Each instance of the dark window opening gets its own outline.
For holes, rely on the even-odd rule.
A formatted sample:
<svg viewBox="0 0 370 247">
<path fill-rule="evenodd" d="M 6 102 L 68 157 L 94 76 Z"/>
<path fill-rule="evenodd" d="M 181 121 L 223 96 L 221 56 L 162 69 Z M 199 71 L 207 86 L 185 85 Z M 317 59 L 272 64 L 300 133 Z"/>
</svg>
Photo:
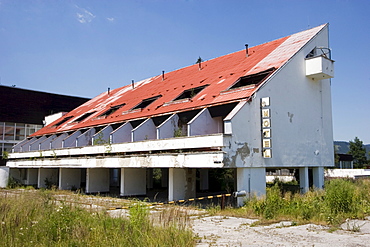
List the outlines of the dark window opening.
<svg viewBox="0 0 370 247">
<path fill-rule="evenodd" d="M 123 104 L 119 105 L 110 107 L 110 109 L 109 109 L 97 117 L 106 117 L 112 114 L 125 105 L 126 104 Z"/>
<path fill-rule="evenodd" d="M 144 119 L 138 119 L 140 120 L 136 120 L 130 121 L 130 123 L 133 128 L 134 129 L 146 120 Z"/>
<path fill-rule="evenodd" d="M 164 116 L 160 116 L 154 117 L 152 119 L 153 121 L 155 126 L 158 127 L 160 125 L 172 115 L 162 115 Z"/>
<path fill-rule="evenodd" d="M 146 107 L 152 103 L 159 98 L 163 96 L 161 95 L 153 97 L 146 99 L 142 100 L 142 102 L 133 108 L 132 109 L 132 110 L 145 108 Z"/>
<path fill-rule="evenodd" d="M 316 51 L 315 53 L 316 48 L 315 48 L 307 54 L 306 58 L 310 58 L 315 57 Z"/>
<path fill-rule="evenodd" d="M 222 105 L 213 106 L 208 108 L 208 109 L 210 113 L 212 118 L 216 117 L 220 117 L 225 118 L 235 107 L 238 103 L 239 102 L 235 102 L 231 103 Z"/>
<path fill-rule="evenodd" d="M 233 89 L 250 85 L 254 85 L 258 84 L 262 82 L 274 71 L 275 71 L 275 68 L 270 68 L 270 69 L 254 74 L 241 77 L 238 80 L 230 89 Z"/>
<path fill-rule="evenodd" d="M 314 49 L 309 52 L 306 56 L 306 58 L 311 58 L 315 57 L 322 56 L 326 58 L 331 59 L 331 52 L 330 48 L 320 47 L 315 47 Z"/>
<path fill-rule="evenodd" d="M 209 85 L 205 85 L 203 86 L 202 86 L 194 88 L 188 89 L 184 91 L 183 92 L 183 93 L 176 98 L 175 99 L 175 100 L 186 99 L 190 99 L 197 95 L 199 93 L 206 87 Z"/>
<path fill-rule="evenodd" d="M 70 116 L 66 117 L 54 125 L 56 127 L 60 126 L 61 125 L 74 117 L 75 116 Z"/>
<path fill-rule="evenodd" d="M 97 111 L 92 111 L 94 112 L 89 112 L 84 114 L 75 120 L 73 121 L 76 122 L 80 122 L 84 120 L 96 112 Z"/>
</svg>

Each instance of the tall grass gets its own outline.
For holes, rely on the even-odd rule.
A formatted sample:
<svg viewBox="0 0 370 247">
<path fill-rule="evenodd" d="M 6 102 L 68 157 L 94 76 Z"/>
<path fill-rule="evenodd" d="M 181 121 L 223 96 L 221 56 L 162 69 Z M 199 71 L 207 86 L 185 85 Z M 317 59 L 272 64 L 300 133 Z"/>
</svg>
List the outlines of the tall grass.
<svg viewBox="0 0 370 247">
<path fill-rule="evenodd" d="M 112 218 L 105 211 L 97 210 L 90 212 L 72 203 L 56 202 L 49 191 L 37 191 L 14 195 L 0 196 L 0 237 L 2 246 L 120 246 L 194 246 L 194 237 L 191 231 L 187 229 L 179 229 L 176 225 L 170 224 L 164 225 L 154 225 L 149 218 L 149 210 L 146 204 L 142 202 L 136 202 L 129 210 L 130 217 L 126 218 Z"/>
<path fill-rule="evenodd" d="M 257 216 L 266 219 L 288 219 L 300 222 L 313 222 L 333 225 L 337 225 L 348 218 L 362 218 L 370 214 L 370 180 L 358 180 L 354 181 L 349 179 L 334 179 L 326 182 L 324 190 L 312 190 L 304 194 L 297 193 L 293 194 L 289 192 L 283 193 L 278 184 L 267 189 L 266 197 L 262 198 L 253 197 L 246 201 L 243 210 L 252 214 L 248 216 Z"/>
</svg>

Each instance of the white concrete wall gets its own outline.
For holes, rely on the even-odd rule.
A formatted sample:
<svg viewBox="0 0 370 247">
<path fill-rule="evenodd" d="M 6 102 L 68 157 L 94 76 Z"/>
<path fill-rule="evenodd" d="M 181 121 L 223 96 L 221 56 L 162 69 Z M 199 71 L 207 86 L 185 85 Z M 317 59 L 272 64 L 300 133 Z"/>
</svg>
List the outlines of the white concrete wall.
<svg viewBox="0 0 370 247">
<path fill-rule="evenodd" d="M 146 169 L 144 168 L 121 168 L 121 176 L 120 195 L 123 196 L 145 195 L 146 195 Z"/>
<path fill-rule="evenodd" d="M 199 112 L 192 120 L 188 122 L 188 136 L 205 135 L 219 133 L 221 133 L 222 128 L 221 126 L 222 122 L 216 121 L 220 119 L 213 119 L 207 108 L 205 108 Z"/>
<path fill-rule="evenodd" d="M 46 186 L 46 180 L 47 180 L 53 184 L 57 185 L 58 183 L 58 168 L 40 168 L 38 171 L 38 188 L 45 188 Z"/>
<path fill-rule="evenodd" d="M 76 138 L 76 147 L 81 147 L 85 146 L 92 145 L 92 139 L 94 135 L 96 132 L 95 128 L 90 128 L 90 129 L 86 131 Z"/>
<path fill-rule="evenodd" d="M 120 143 L 131 142 L 131 137 L 132 125 L 128 122 L 127 122 L 112 132 L 111 135 L 110 139 L 112 144 L 115 143 Z"/>
<path fill-rule="evenodd" d="M 44 126 L 46 126 L 50 124 L 60 118 L 66 114 L 68 113 L 66 112 L 59 112 L 51 115 L 45 116 L 44 121 Z"/>
<path fill-rule="evenodd" d="M 87 169 L 86 178 L 86 193 L 100 193 L 109 192 L 109 169 L 101 168 L 89 168 Z"/>
<path fill-rule="evenodd" d="M 224 147 L 229 145 L 230 140 L 230 136 L 224 136 L 221 134 L 215 134 L 213 135 L 189 137 L 182 137 L 163 140 L 153 140 L 138 142 L 114 144 L 110 145 L 111 149 L 111 153 L 133 152 L 161 150 L 168 150 L 191 149 L 211 147 L 215 148 L 215 149 Z M 105 145 L 97 145 L 95 146 L 89 146 L 83 147 L 52 150 L 46 150 L 42 152 L 43 157 L 49 157 L 54 158 L 55 155 L 60 156 L 84 155 L 97 154 L 102 154 L 106 152 L 106 148 Z M 40 157 L 40 151 L 33 151 L 35 152 L 19 153 L 9 153 L 9 159 L 24 158 L 36 158 Z M 7 164 L 8 166 L 12 166 L 16 162 L 9 160 Z"/>
<path fill-rule="evenodd" d="M 279 72 L 266 84 L 257 92 L 256 97 L 252 102 L 255 111 L 258 112 L 260 108 L 259 103 L 261 98 L 266 97 L 270 97 L 271 126 L 272 158 L 263 160 L 266 167 L 306 167 L 329 166 L 334 165 L 331 101 L 330 80 L 315 81 L 305 76 L 305 56 L 315 47 L 328 47 L 328 38 L 327 27 L 298 52 L 286 65 L 279 69 Z"/>
<path fill-rule="evenodd" d="M 169 201 L 186 199 L 193 198 L 195 197 L 196 193 L 196 173 L 195 169 L 170 168 L 169 169 L 169 182 L 168 193 L 169 191 L 168 199 Z"/>
<path fill-rule="evenodd" d="M 79 189 L 80 188 L 81 180 L 81 169 L 71 168 L 60 168 L 59 173 L 59 186 L 58 186 L 60 190 L 69 190 L 74 189 L 72 188 Z"/>
<path fill-rule="evenodd" d="M 50 148 L 51 149 L 58 149 L 63 147 L 63 141 L 68 135 L 67 133 L 63 133 L 61 134 L 57 137 L 51 141 Z"/>
<path fill-rule="evenodd" d="M 36 185 L 37 187 L 38 181 L 38 172 L 39 174 L 38 168 L 27 168 L 28 172 L 27 173 L 27 180 L 26 185 Z"/>
<path fill-rule="evenodd" d="M 76 147 L 76 138 L 81 135 L 81 131 L 79 130 L 76 131 L 68 136 L 64 139 L 63 138 L 62 144 L 62 148 L 75 147 Z"/>
<path fill-rule="evenodd" d="M 21 141 L 20 142 L 13 146 L 12 151 L 13 152 L 22 152 L 23 150 L 22 151 L 22 146 L 28 142 L 30 141 L 27 139 L 25 139 Z"/>
<path fill-rule="evenodd" d="M 35 151 L 40 150 L 40 143 L 41 143 L 47 139 L 47 137 L 45 136 L 43 136 L 39 138 L 30 144 L 29 149 L 29 151 Z"/>
<path fill-rule="evenodd" d="M 40 143 L 39 148 L 41 150 L 46 150 L 51 149 L 51 143 L 56 137 L 56 135 L 52 135 L 50 136 L 46 139 Z"/>
<path fill-rule="evenodd" d="M 226 153 L 224 161 L 225 167 L 235 168 L 236 167 L 263 167 L 264 163 L 263 164 L 261 145 L 262 147 L 261 132 L 260 108 L 259 104 L 253 102 L 240 102 L 229 114 L 225 119 L 225 132 L 231 136 L 229 143 L 225 148 Z"/>
<path fill-rule="evenodd" d="M 21 146 L 20 144 L 20 151 L 23 152 L 27 152 L 31 150 L 29 149 L 31 144 L 38 139 L 34 137 L 25 142 L 22 142 Z M 18 150 L 18 146 L 16 146 L 17 148 Z"/>
<path fill-rule="evenodd" d="M 8 184 L 9 176 L 9 167 L 0 167 L 0 188 L 6 188 Z"/>
<path fill-rule="evenodd" d="M 110 143 L 110 134 L 113 130 L 112 125 L 111 127 L 110 125 L 105 127 L 97 133 L 94 134 L 92 138 L 92 144 L 95 145 L 101 145 Z"/>
<path fill-rule="evenodd" d="M 148 118 L 150 119 L 147 119 L 139 125 L 134 129 L 132 131 L 132 141 L 135 142 L 139 141 L 156 139 L 156 127 L 152 119 Z"/>
<path fill-rule="evenodd" d="M 313 184 L 314 188 L 319 189 L 323 189 L 324 187 L 324 167 L 314 167 L 313 170 Z"/>
<path fill-rule="evenodd" d="M 179 119 L 177 114 L 173 114 L 160 125 L 157 128 L 157 139 L 162 139 L 171 138 L 175 137 L 175 132 L 178 127 L 178 121 Z"/>
<path fill-rule="evenodd" d="M 329 169 L 325 170 L 325 177 L 332 178 L 347 178 L 345 177 L 352 178 L 357 178 L 361 177 L 368 176 L 370 177 L 370 169 Z"/>
<path fill-rule="evenodd" d="M 237 191 L 241 191 L 243 190 L 247 192 L 247 197 L 239 197 L 237 198 L 237 202 L 238 206 L 243 206 L 244 201 L 250 196 L 255 196 L 253 195 L 260 196 L 265 195 L 266 191 L 266 172 L 265 168 L 237 168 Z"/>
<path fill-rule="evenodd" d="M 309 178 L 308 167 L 302 167 L 300 168 L 299 169 L 299 181 L 302 194 L 303 193 L 305 193 L 309 191 Z"/>
</svg>

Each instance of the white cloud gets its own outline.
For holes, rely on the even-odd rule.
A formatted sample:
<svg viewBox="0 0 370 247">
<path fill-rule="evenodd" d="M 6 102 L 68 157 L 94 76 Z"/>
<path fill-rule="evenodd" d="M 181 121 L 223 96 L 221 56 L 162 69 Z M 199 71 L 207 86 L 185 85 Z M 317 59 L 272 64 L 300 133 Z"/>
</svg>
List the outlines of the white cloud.
<svg viewBox="0 0 370 247">
<path fill-rule="evenodd" d="M 92 22 L 92 21 L 96 16 L 94 14 L 87 10 L 83 8 L 78 7 L 80 6 L 75 5 L 75 6 L 78 10 L 77 14 L 76 12 L 77 20 L 81 23 L 88 23 Z"/>
<path fill-rule="evenodd" d="M 111 17 L 112 18 L 107 17 L 106 19 L 110 22 L 114 22 L 115 18 Z"/>
</svg>

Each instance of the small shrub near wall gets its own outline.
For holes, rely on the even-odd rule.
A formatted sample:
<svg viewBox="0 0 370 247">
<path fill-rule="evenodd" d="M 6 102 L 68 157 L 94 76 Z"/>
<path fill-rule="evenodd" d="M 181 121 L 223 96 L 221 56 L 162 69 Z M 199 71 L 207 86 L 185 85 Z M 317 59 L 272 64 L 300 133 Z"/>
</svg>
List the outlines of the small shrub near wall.
<svg viewBox="0 0 370 247">
<path fill-rule="evenodd" d="M 346 218 L 363 218 L 370 215 L 370 180 L 358 180 L 354 181 L 349 179 L 334 179 L 326 182 L 324 190 L 312 190 L 304 194 L 287 192 L 284 194 L 278 184 L 267 189 L 266 198 L 260 198 L 253 197 L 245 202 L 244 210 L 248 212 L 252 212 L 256 215 L 264 219 L 283 219 L 292 220 L 300 222 L 312 222 L 335 225 L 342 223 Z"/>
</svg>

